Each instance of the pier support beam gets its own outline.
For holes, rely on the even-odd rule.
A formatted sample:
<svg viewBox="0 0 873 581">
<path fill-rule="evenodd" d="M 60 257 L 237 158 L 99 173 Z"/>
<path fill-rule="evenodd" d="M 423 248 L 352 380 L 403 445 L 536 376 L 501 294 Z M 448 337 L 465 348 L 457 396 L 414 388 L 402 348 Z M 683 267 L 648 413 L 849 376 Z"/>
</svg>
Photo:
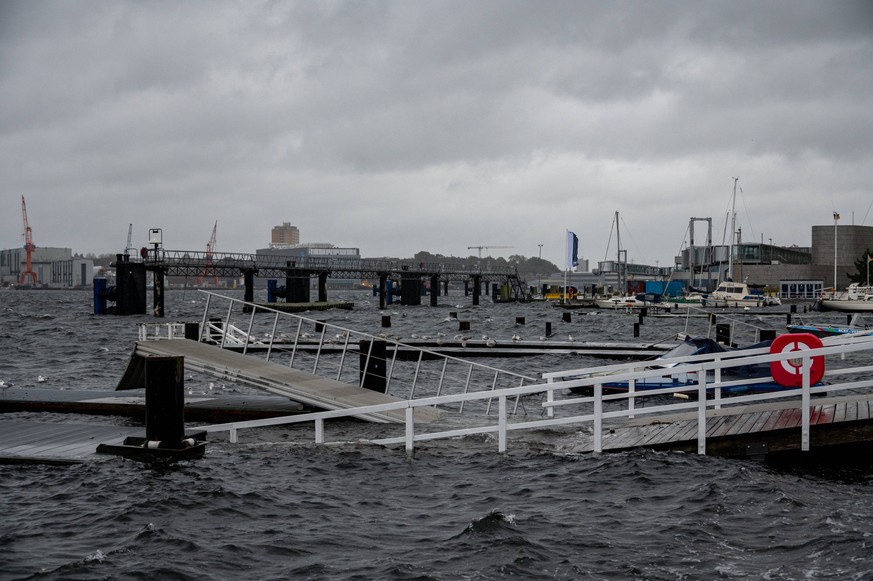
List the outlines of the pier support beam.
<svg viewBox="0 0 873 581">
<path fill-rule="evenodd" d="M 380 310 L 384 310 L 386 307 L 386 282 L 388 277 L 388 273 L 379 273 L 378 293 L 379 301 L 379 306 Z"/>
<path fill-rule="evenodd" d="M 248 303 L 254 302 L 254 281 L 255 269 L 245 269 L 242 271 L 244 282 L 244 301 Z M 248 312 L 246 309 L 244 312 Z"/>
<path fill-rule="evenodd" d="M 473 295 L 472 303 L 475 307 L 479 305 L 479 299 L 481 292 L 481 275 L 474 275 L 473 278 L 473 289 L 472 287 Z"/>
<path fill-rule="evenodd" d="M 439 274 L 434 274 L 430 276 L 430 306 L 434 307 L 438 306 L 439 284 Z"/>
<path fill-rule="evenodd" d="M 325 271 L 318 273 L 318 302 L 327 302 L 327 298 L 326 283 L 329 273 L 330 272 Z"/>
<path fill-rule="evenodd" d="M 154 271 L 153 298 L 153 315 L 159 318 L 163 318 L 165 313 L 164 304 L 164 287 L 166 270 L 163 268 L 156 268 Z"/>
<path fill-rule="evenodd" d="M 296 263 L 288 262 L 287 265 L 289 269 L 286 273 L 286 293 L 285 301 L 291 303 L 306 303 L 310 302 L 310 272 L 303 270 L 291 270 Z"/>
</svg>

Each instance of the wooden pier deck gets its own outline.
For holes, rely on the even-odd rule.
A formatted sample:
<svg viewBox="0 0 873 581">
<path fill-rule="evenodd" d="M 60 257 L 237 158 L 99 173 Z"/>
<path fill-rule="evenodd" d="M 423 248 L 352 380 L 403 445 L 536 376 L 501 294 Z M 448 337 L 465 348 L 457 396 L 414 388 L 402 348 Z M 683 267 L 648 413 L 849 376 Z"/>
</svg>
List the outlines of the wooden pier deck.
<svg viewBox="0 0 873 581">
<path fill-rule="evenodd" d="M 134 356 L 183 356 L 186 368 L 214 375 L 229 381 L 238 381 L 277 395 L 284 396 L 307 405 L 326 410 L 350 409 L 360 407 L 401 401 L 389 395 L 324 378 L 252 356 L 237 353 L 188 339 L 158 339 L 136 342 Z M 404 410 L 392 410 L 371 414 L 362 414 L 359 419 L 382 423 L 405 423 Z M 417 408 L 415 412 L 415 422 L 431 423 L 439 417 L 439 411 L 434 408 Z"/>
<path fill-rule="evenodd" d="M 0 464 L 18 463 L 67 464 L 80 463 L 95 456 L 97 447 L 101 444 L 121 444 L 126 437 L 141 435 L 144 431 L 142 427 L 111 426 L 107 425 L 40 422 L 0 419 Z"/>
<path fill-rule="evenodd" d="M 770 454 L 799 451 L 801 447 L 801 412 L 796 402 L 786 401 L 764 403 L 707 410 L 706 454 L 732 458 L 761 457 Z M 873 442 L 873 394 L 813 398 L 810 417 L 810 450 Z M 641 448 L 697 453 L 697 415 L 695 411 L 652 418 L 644 416 L 605 426 L 602 444 L 604 452 L 616 452 Z M 573 452 L 592 452 L 595 446 L 591 440 L 574 448 Z"/>
</svg>

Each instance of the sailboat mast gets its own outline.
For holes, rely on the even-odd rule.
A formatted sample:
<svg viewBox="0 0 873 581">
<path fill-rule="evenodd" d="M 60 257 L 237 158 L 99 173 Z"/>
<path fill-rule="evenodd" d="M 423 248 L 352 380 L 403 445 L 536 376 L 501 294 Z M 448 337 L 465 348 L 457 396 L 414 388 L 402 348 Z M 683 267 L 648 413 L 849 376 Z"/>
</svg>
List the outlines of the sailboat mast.
<svg viewBox="0 0 873 581">
<path fill-rule="evenodd" d="M 616 236 L 617 244 L 617 253 L 618 275 L 618 282 L 620 291 L 623 297 L 626 292 L 622 283 L 623 279 L 623 272 L 621 258 L 621 246 L 619 224 L 619 212 L 615 211 L 615 218 Z"/>
<path fill-rule="evenodd" d="M 736 228 L 736 217 L 735 206 L 738 177 L 734 177 L 734 182 L 732 198 L 731 219 L 731 232 L 729 246 L 729 255 L 728 278 L 733 279 L 733 269 L 732 271 L 733 263 L 734 239 Z"/>
</svg>

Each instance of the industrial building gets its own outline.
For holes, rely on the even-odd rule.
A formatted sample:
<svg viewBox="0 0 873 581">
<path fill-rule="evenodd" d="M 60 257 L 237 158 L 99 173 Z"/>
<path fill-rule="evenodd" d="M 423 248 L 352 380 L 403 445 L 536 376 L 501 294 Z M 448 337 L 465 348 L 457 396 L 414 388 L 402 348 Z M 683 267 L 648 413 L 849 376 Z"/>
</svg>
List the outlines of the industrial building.
<svg viewBox="0 0 873 581">
<path fill-rule="evenodd" d="M 74 256 L 70 248 L 35 247 L 31 252 L 31 271 L 36 277 L 36 288 L 73 288 L 90 287 L 93 283 L 93 260 Z M 31 278 L 27 277 L 22 281 L 22 274 L 26 272 L 27 256 L 26 248 L 0 249 L 0 286 L 16 286 L 20 284 L 34 285 Z"/>
</svg>

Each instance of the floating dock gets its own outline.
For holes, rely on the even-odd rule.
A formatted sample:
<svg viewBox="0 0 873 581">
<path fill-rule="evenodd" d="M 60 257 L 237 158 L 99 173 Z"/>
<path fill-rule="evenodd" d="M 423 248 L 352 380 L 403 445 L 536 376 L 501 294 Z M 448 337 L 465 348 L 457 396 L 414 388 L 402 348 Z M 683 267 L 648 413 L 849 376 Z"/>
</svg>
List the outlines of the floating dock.
<svg viewBox="0 0 873 581">
<path fill-rule="evenodd" d="M 115 391 L 91 391 L 14 388 L 0 389 L 0 413 L 19 412 L 80 413 L 94 415 L 115 415 L 143 419 L 145 415 L 145 390 Z M 187 421 L 218 422 L 265 418 L 312 411 L 299 402 L 281 396 L 235 395 L 200 395 L 188 394 L 185 400 L 184 414 Z"/>
<path fill-rule="evenodd" d="M 161 356 L 166 357 L 183 356 L 186 368 L 209 374 L 230 381 L 237 381 L 293 400 L 312 407 L 325 410 L 338 410 L 403 401 L 386 394 L 321 377 L 285 366 L 188 339 L 158 339 L 137 342 L 131 362 L 119 386 L 119 390 L 134 386 L 130 384 L 136 357 Z M 402 409 L 372 414 L 361 414 L 360 419 L 381 423 L 404 423 L 405 417 Z M 439 417 L 439 411 L 433 408 L 415 409 L 415 421 L 422 423 L 432 422 Z"/>
<path fill-rule="evenodd" d="M 756 404 L 707 411 L 706 454 L 731 458 L 764 457 L 768 455 L 800 452 L 802 415 L 795 401 L 778 401 L 770 403 Z M 810 411 L 810 449 L 827 450 L 849 445 L 873 444 L 873 394 L 843 396 L 814 398 Z M 696 453 L 698 444 L 696 412 L 653 418 L 632 419 L 604 430 L 602 444 L 604 452 L 618 452 L 641 448 Z M 581 453 L 594 451 L 593 442 L 585 442 L 572 450 Z"/>
</svg>

